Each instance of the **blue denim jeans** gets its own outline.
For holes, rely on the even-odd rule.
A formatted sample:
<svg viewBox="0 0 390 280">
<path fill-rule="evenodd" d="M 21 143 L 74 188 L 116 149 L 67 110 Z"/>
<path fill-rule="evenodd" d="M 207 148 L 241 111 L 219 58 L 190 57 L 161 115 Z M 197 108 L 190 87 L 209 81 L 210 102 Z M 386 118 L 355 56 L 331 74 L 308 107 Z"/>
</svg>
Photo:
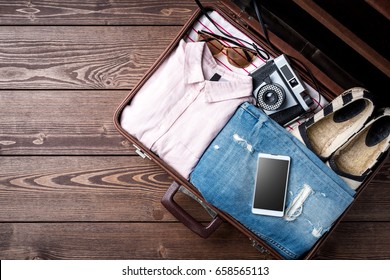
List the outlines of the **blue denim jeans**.
<svg viewBox="0 0 390 280">
<path fill-rule="evenodd" d="M 229 214 L 262 239 L 285 258 L 290 259 L 297 259 L 302 257 L 332 225 L 335 221 L 353 201 L 355 191 L 350 188 L 329 168 L 314 154 L 299 141 L 260 110 L 249 103 L 244 103 L 237 110 L 234 115 L 210 145 L 202 156 L 190 177 L 191 182 L 196 186 L 206 200 L 221 210 Z M 252 206 L 258 153 L 266 153 L 290 156 L 291 160 L 285 214 L 283 218 L 252 214 Z"/>
</svg>

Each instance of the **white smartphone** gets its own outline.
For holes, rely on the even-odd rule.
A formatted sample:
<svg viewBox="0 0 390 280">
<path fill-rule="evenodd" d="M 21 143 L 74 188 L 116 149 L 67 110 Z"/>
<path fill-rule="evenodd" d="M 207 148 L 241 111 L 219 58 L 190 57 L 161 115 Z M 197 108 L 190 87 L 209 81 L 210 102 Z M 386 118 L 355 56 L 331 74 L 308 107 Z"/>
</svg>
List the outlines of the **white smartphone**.
<svg viewBox="0 0 390 280">
<path fill-rule="evenodd" d="M 290 157 L 283 155 L 276 155 L 259 153 L 258 156 L 253 199 L 252 209 L 252 213 L 273 216 L 282 217 L 284 214 L 286 194 L 288 182 L 290 163 Z"/>
</svg>

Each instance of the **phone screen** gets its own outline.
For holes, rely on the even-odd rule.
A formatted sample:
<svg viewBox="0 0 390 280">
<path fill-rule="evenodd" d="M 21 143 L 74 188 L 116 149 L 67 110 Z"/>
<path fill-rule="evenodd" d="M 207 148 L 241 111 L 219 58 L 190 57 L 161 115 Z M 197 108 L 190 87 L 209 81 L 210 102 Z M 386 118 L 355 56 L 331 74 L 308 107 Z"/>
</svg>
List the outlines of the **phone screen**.
<svg viewBox="0 0 390 280">
<path fill-rule="evenodd" d="M 288 175 L 289 167 L 289 160 L 272 158 L 258 157 L 258 166 L 255 190 L 253 208 L 266 209 L 276 211 L 284 211 L 284 205 L 287 179 Z"/>
</svg>

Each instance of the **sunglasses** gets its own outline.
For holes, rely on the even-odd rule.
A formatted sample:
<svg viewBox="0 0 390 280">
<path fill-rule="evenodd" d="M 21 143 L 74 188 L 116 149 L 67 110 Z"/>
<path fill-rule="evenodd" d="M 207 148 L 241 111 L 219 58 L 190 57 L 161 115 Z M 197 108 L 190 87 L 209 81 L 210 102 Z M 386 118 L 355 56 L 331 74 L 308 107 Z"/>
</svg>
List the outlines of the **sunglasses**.
<svg viewBox="0 0 390 280">
<path fill-rule="evenodd" d="M 198 30 L 198 41 L 204 41 L 207 45 L 211 52 L 213 56 L 215 56 L 221 53 L 225 50 L 225 53 L 227 57 L 228 62 L 235 67 L 244 68 L 250 65 L 254 58 L 256 57 L 257 53 L 256 51 L 246 47 L 238 45 L 236 42 L 228 38 L 202 30 Z M 228 42 L 234 45 L 234 47 L 225 45 L 222 41 Z"/>
</svg>

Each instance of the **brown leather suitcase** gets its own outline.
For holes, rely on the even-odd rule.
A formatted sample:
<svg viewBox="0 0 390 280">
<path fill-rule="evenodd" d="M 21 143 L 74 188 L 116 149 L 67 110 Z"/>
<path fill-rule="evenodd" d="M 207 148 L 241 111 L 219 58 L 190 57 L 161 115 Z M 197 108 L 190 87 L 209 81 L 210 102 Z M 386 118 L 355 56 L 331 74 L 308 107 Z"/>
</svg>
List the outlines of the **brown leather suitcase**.
<svg viewBox="0 0 390 280">
<path fill-rule="evenodd" d="M 261 239 L 230 216 L 204 201 L 198 190 L 186 179 L 154 153 L 149 150 L 137 139 L 124 130 L 120 123 L 121 113 L 125 107 L 132 99 L 163 62 L 166 57 L 173 51 L 180 41 L 192 27 L 194 23 L 202 14 L 200 9 L 197 9 L 193 15 L 183 27 L 161 56 L 152 66 L 120 105 L 116 111 L 114 117 L 114 122 L 116 127 L 121 134 L 133 143 L 137 153 L 142 157 L 154 161 L 172 177 L 174 181 L 162 199 L 162 204 L 180 221 L 190 229 L 201 237 L 206 238 L 212 234 L 223 221 L 227 221 L 247 236 L 251 241 L 253 246 L 257 248 L 262 252 L 265 252 L 280 260 L 283 257 L 270 247 Z M 231 24 L 253 40 L 257 44 L 261 46 L 274 56 L 274 51 L 268 46 L 259 22 L 252 17 L 245 13 L 231 1 L 219 1 L 205 6 L 208 9 L 216 11 L 226 19 Z M 328 101 L 332 100 L 344 90 L 325 73 L 319 69 L 299 52 L 279 38 L 271 33 L 270 39 L 275 48 L 282 52 L 298 59 L 308 67 L 316 77 L 321 87 L 323 97 Z M 196 220 L 174 201 L 174 196 L 179 191 L 184 192 L 202 205 L 209 213 L 213 217 L 208 225 L 204 225 Z M 353 204 L 343 213 L 328 232 L 324 234 L 312 248 L 303 258 L 308 259 L 312 257 L 318 249 L 326 240 Z M 358 190 L 355 196 L 355 200 L 366 188 L 371 179 L 381 167 L 385 160 L 383 160 L 369 176 Z M 312 85 L 312 81 L 301 65 L 292 61 L 292 65 L 306 83 Z M 390 157 L 388 152 L 385 157 Z"/>
</svg>

